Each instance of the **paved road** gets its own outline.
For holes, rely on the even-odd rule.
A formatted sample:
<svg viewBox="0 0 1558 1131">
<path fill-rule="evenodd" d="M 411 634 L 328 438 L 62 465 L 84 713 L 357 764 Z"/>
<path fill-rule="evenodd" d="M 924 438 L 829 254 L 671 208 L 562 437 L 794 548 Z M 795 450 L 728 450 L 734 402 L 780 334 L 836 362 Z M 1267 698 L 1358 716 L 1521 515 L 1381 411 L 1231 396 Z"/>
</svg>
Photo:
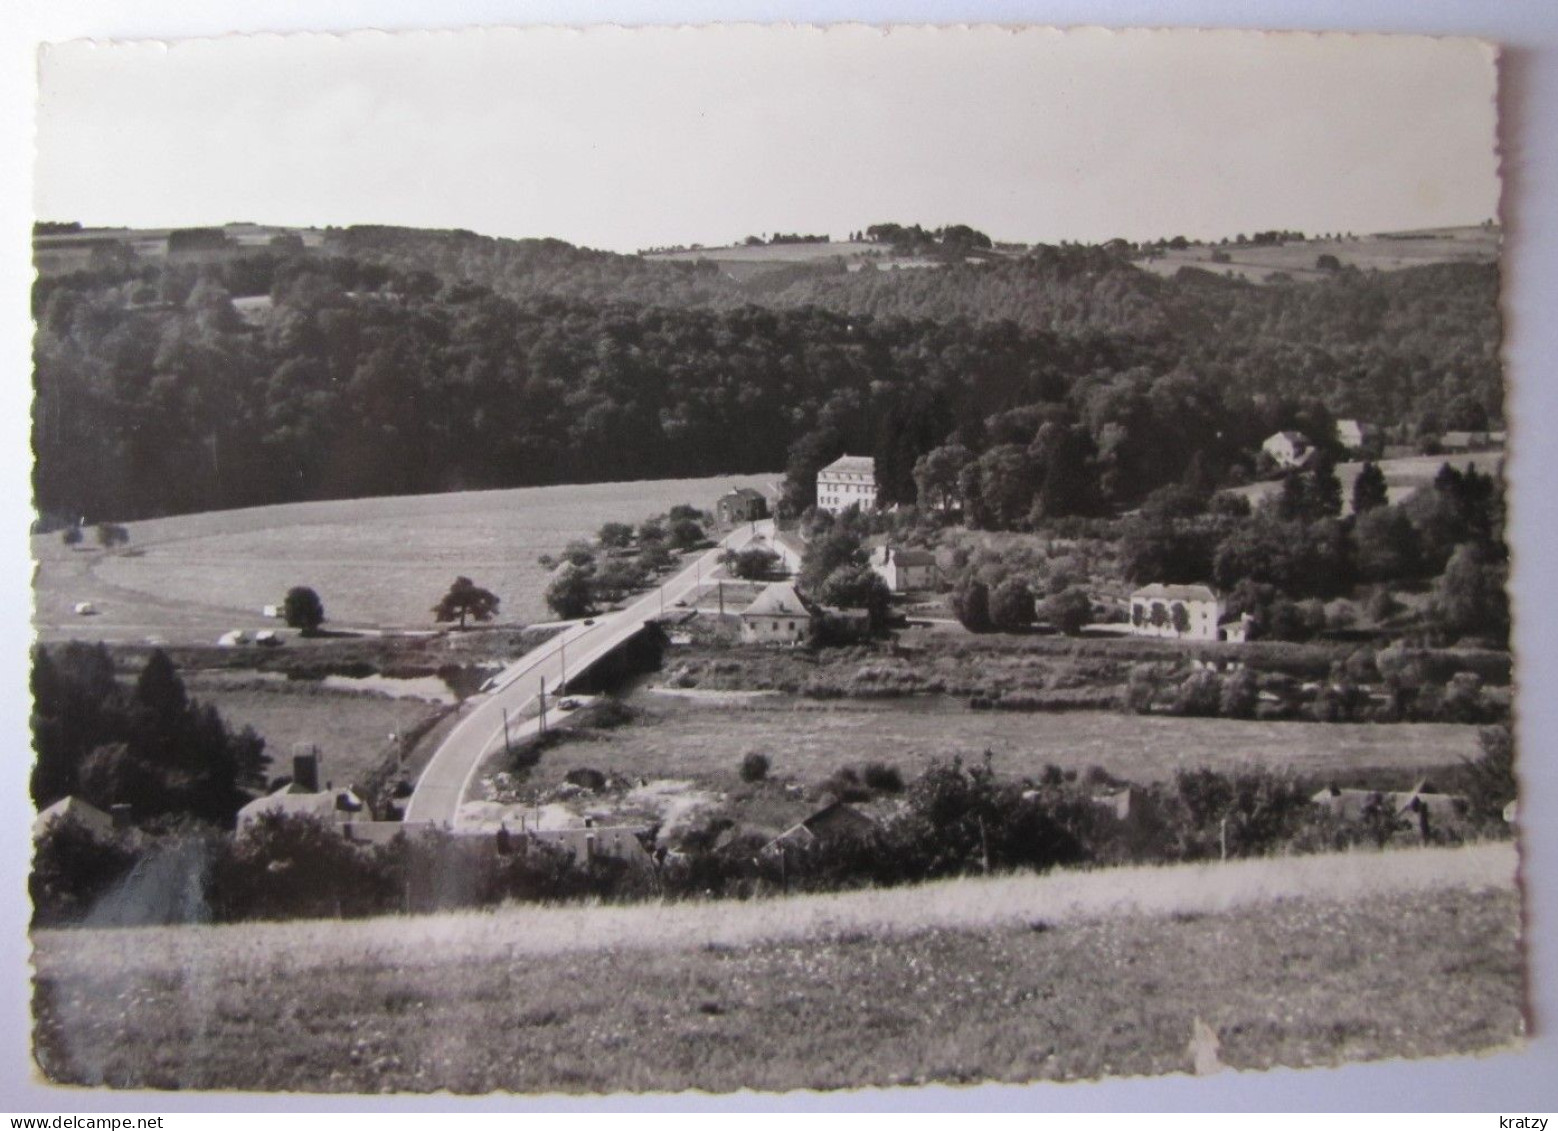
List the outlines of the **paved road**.
<svg viewBox="0 0 1558 1131">
<path fill-rule="evenodd" d="M 720 574 L 719 558 L 726 549 L 740 549 L 757 539 L 771 545 L 774 530 L 770 521 L 741 526 L 679 573 L 618 612 L 600 615 L 592 624 L 575 624 L 504 669 L 488 694 L 466 701 L 466 717 L 450 732 L 420 777 L 404 814 L 404 819 L 455 823 L 461 803 L 484 756 L 504 743 L 504 711 L 508 711 L 510 740 L 526 737 L 536 730 L 539 722 L 530 720 L 544 679 L 549 709 L 555 701 L 553 693 L 564 680 L 576 676 L 638 632 L 646 622 L 674 609 L 676 601 L 689 597 L 702 583 Z"/>
</svg>

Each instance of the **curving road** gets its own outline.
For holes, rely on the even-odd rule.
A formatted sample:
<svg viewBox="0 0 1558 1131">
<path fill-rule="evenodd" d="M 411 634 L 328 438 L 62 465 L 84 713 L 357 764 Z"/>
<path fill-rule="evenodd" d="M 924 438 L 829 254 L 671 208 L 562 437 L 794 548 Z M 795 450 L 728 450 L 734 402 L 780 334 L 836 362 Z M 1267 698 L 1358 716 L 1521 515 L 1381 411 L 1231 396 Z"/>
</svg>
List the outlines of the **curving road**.
<svg viewBox="0 0 1558 1131">
<path fill-rule="evenodd" d="M 454 823 L 471 781 L 486 755 L 503 744 L 505 709 L 510 741 L 521 740 L 539 730 L 539 719 L 531 719 L 544 679 L 550 715 L 555 692 L 566 676 L 576 676 L 641 630 L 645 622 L 653 620 L 693 593 L 702 583 L 720 574 L 720 554 L 761 539 L 780 551 L 788 565 L 795 555 L 775 546 L 772 520 L 741 525 L 685 569 L 619 611 L 597 616 L 592 624 L 577 623 L 512 664 L 495 679 L 491 692 L 466 701 L 467 716 L 450 732 L 420 777 L 404 813 L 404 820 Z"/>
</svg>

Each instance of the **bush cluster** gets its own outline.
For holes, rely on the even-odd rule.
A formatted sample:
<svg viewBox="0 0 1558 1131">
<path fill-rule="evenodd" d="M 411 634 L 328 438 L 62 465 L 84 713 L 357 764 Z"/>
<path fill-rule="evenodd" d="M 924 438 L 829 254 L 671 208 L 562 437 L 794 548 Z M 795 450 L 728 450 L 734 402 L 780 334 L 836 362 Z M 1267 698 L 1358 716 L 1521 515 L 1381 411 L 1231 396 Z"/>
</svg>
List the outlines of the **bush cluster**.
<svg viewBox="0 0 1558 1131">
<path fill-rule="evenodd" d="M 1469 835 L 1507 836 L 1501 810 L 1515 795 L 1512 745 L 1506 727 L 1483 730 L 1483 755 L 1452 777 L 1467 801 L 1465 817 L 1424 826 L 1407 819 L 1382 800 L 1355 819 L 1342 818 L 1310 800 L 1319 785 L 1278 770 L 1183 770 L 1170 782 L 1136 787 L 1095 769 L 1084 775 L 1050 766 L 1036 780 L 1003 778 L 984 760 L 936 762 L 905 786 L 894 769 L 880 764 L 842 771 L 827 783 L 854 786 L 856 800 L 902 793 L 875 821 L 802 847 L 775 848 L 763 834 L 731 835 L 731 820 L 722 817 L 682 841 L 679 853 L 659 854 L 653 871 L 606 858 L 583 861 L 515 835 L 506 852 L 488 840 L 431 831 L 398 837 L 388 845 L 363 849 L 311 819 L 271 816 L 237 839 L 208 832 L 170 835 L 151 842 L 98 842 L 70 823 L 56 824 L 39 842 L 32 883 L 36 925 L 349 917 L 488 907 L 504 903 L 596 899 L 743 897 L 775 889 L 820 891 L 919 882 L 943 877 L 1068 866 L 1187 861 L 1384 846 L 1392 841 L 1454 843 Z M 147 892 L 194 892 L 188 899 L 147 898 Z"/>
</svg>

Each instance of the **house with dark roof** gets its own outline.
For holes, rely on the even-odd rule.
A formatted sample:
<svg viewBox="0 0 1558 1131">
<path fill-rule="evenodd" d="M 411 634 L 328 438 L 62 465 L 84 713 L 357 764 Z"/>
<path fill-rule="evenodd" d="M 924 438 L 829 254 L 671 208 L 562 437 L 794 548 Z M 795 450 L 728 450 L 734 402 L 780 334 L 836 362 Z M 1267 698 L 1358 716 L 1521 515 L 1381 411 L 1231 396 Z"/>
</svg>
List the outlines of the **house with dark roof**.
<svg viewBox="0 0 1558 1131">
<path fill-rule="evenodd" d="M 270 816 L 312 817 L 328 825 L 347 824 L 358 820 L 371 821 L 372 816 L 362 799 L 349 788 L 337 790 L 328 781 L 322 790 L 319 784 L 319 756 L 317 748 L 307 742 L 295 746 L 292 780 L 271 793 L 248 803 L 237 813 L 237 829 L 239 833 Z"/>
<path fill-rule="evenodd" d="M 839 840 L 865 836 L 876 828 L 876 823 L 869 817 L 844 802 L 835 800 L 779 835 L 761 849 L 762 854 L 768 856 L 781 855 L 789 851 L 800 851 Z"/>
<path fill-rule="evenodd" d="M 767 498 L 760 492 L 750 487 L 740 487 L 722 496 L 716 501 L 715 511 L 718 521 L 728 526 L 767 518 L 769 511 Z"/>
<path fill-rule="evenodd" d="M 816 606 L 802 597 L 794 585 L 788 582 L 777 582 L 767 586 L 750 605 L 739 614 L 741 638 L 744 642 L 798 644 L 808 641 L 813 623 L 820 614 Z"/>
</svg>

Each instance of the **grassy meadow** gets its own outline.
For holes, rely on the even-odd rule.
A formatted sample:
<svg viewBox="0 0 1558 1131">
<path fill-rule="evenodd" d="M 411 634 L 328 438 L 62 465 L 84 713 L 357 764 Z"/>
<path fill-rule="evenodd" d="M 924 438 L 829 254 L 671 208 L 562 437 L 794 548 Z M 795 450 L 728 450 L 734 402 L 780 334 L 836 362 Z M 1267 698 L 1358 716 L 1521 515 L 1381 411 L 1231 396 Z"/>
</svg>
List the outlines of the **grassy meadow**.
<svg viewBox="0 0 1558 1131">
<path fill-rule="evenodd" d="M 323 776 L 340 785 L 361 784 L 394 750 L 387 736 L 392 732 L 403 733 L 424 725 L 448 710 L 445 706 L 415 698 L 401 698 L 368 692 L 330 690 L 308 681 L 220 680 L 211 675 L 196 673 L 186 681 L 192 695 L 215 706 L 232 729 L 250 726 L 266 739 L 266 749 L 272 760 L 269 772 L 272 777 L 291 773 L 291 755 L 295 743 L 312 742 L 320 748 Z"/>
<path fill-rule="evenodd" d="M 529 909 L 399 920 L 36 933 L 35 1056 L 50 1079 L 93 1086 L 324 1091 L 564 1091 L 838 1088 L 869 1085 L 1075 1079 L 1184 1071 L 1194 1018 L 1217 1030 L 1223 1063 L 1235 1069 L 1322 1065 L 1360 1059 L 1465 1053 L 1511 1044 L 1523 1033 L 1519 919 L 1513 845 L 970 879 L 909 888 L 739 903 Z"/>
<path fill-rule="evenodd" d="M 1390 503 L 1400 503 L 1420 487 L 1431 482 L 1442 466 L 1448 463 L 1460 470 L 1469 466 L 1484 474 L 1492 473 L 1505 458 L 1505 453 L 1501 450 L 1470 453 L 1452 453 L 1433 456 L 1414 456 L 1377 461 L 1386 478 L 1387 493 Z M 1343 516 L 1352 512 L 1351 498 L 1354 483 L 1363 466 L 1363 462 L 1346 462 L 1337 464 L 1336 471 L 1343 490 Z M 1254 504 L 1279 491 L 1282 484 L 1277 480 L 1267 480 L 1232 489 L 1228 493 L 1246 496 Z"/>
<path fill-rule="evenodd" d="M 64 547 L 57 534 L 34 536 L 36 623 L 45 639 L 80 637 L 116 640 L 212 638 L 229 628 L 275 627 L 260 616 L 263 605 L 278 603 L 292 585 L 308 585 L 319 591 L 332 625 L 434 628 L 430 609 L 459 574 L 498 594 L 504 622 L 545 620 L 543 594 L 549 576 L 536 558 L 559 552 L 568 541 L 591 536 L 607 521 L 636 522 L 683 502 L 707 509 L 732 486 L 764 487 L 777 476 L 737 475 L 703 479 L 579 485 L 293 504 L 150 520 L 129 524 L 130 551 L 110 554 Z M 70 611 L 81 600 L 96 603 L 98 615 L 84 619 Z"/>
<path fill-rule="evenodd" d="M 992 750 L 997 771 L 1004 775 L 1037 777 L 1048 763 L 1080 771 L 1095 765 L 1137 783 L 1168 780 L 1181 768 L 1208 767 L 1224 771 L 1246 767 L 1288 768 L 1309 776 L 1342 778 L 1358 770 L 1399 771 L 1402 777 L 1458 764 L 1479 754 L 1476 728 L 1444 724 L 1331 724 L 1140 716 L 1094 711 L 1039 713 L 972 711 L 947 700 L 838 701 L 818 703 L 781 696 L 710 702 L 641 692 L 630 699 L 637 713 L 632 725 L 582 732 L 547 751 L 530 775 L 537 787 L 558 783 L 570 769 L 585 766 L 624 774 L 687 778 L 724 788 L 735 787 L 741 756 L 754 750 L 770 757 L 772 777 L 817 783 L 843 766 L 879 761 L 898 768 L 906 780 L 922 771 L 931 760 L 959 754 L 970 760 Z"/>
</svg>

